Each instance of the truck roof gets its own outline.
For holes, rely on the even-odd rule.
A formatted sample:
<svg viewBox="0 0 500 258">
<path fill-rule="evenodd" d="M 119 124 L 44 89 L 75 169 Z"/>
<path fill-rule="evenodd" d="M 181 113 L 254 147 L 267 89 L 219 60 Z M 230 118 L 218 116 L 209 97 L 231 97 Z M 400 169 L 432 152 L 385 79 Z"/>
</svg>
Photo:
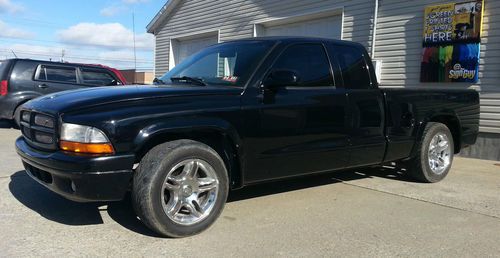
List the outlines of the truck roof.
<svg viewBox="0 0 500 258">
<path fill-rule="evenodd" d="M 363 47 L 363 45 L 359 43 L 350 41 L 333 39 L 328 38 L 312 37 L 290 36 L 266 36 L 262 37 L 257 37 L 241 39 L 230 41 L 227 42 L 251 41 L 253 40 L 268 41 L 281 42 L 288 43 L 308 41 L 313 42 L 320 42 L 324 43 L 326 42 L 349 46 L 359 47 Z"/>
</svg>

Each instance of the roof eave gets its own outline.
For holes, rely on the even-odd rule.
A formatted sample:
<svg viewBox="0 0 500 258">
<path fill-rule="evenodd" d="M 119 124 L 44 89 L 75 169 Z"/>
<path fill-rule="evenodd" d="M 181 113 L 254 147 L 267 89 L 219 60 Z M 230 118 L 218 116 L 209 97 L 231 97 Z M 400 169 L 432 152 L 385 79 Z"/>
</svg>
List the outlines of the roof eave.
<svg viewBox="0 0 500 258">
<path fill-rule="evenodd" d="M 148 33 L 156 34 L 155 33 L 156 29 L 157 31 L 158 26 L 162 24 L 165 19 L 167 18 L 170 13 L 180 1 L 181 0 L 168 0 L 165 4 L 157 13 L 149 23 L 146 27 Z"/>
</svg>

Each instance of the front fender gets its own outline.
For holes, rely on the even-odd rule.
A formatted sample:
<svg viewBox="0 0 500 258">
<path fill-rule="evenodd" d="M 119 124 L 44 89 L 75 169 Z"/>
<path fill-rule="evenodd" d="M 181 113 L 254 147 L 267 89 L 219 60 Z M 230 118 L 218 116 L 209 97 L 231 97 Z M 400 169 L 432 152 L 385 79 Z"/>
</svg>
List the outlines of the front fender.
<svg viewBox="0 0 500 258">
<path fill-rule="evenodd" d="M 134 139 L 136 158 L 138 161 L 153 145 L 158 143 L 157 139 L 166 140 L 173 140 L 181 138 L 196 139 L 201 136 L 206 136 L 206 132 L 210 135 L 214 133 L 221 136 L 223 140 L 222 147 L 228 156 L 228 169 L 230 173 L 232 187 L 235 189 L 243 186 L 243 173 L 244 155 L 240 136 L 236 128 L 229 122 L 219 118 L 209 117 L 204 118 L 198 117 L 192 118 L 179 118 L 167 120 L 144 127 Z"/>
<path fill-rule="evenodd" d="M 137 151 L 144 147 L 147 142 L 159 135 L 177 133 L 186 134 L 184 133 L 207 132 L 214 131 L 219 132 L 224 135 L 227 135 L 237 149 L 239 149 L 241 145 L 241 139 L 235 127 L 229 122 L 219 118 L 201 118 L 198 117 L 194 118 L 179 118 L 171 119 L 150 125 L 147 126 L 140 130 L 134 141 L 135 151 Z"/>
</svg>

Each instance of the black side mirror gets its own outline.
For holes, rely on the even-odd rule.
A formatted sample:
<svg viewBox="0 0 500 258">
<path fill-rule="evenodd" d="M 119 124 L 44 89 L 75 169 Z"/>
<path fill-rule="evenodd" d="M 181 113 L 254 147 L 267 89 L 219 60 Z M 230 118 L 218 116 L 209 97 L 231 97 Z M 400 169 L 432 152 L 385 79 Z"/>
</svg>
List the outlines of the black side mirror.
<svg viewBox="0 0 500 258">
<path fill-rule="evenodd" d="M 263 86 L 268 89 L 274 89 L 287 86 L 292 86 L 297 85 L 297 84 L 299 80 L 297 73 L 291 70 L 276 70 L 272 72 L 268 75 L 268 76 L 264 81 Z"/>
</svg>

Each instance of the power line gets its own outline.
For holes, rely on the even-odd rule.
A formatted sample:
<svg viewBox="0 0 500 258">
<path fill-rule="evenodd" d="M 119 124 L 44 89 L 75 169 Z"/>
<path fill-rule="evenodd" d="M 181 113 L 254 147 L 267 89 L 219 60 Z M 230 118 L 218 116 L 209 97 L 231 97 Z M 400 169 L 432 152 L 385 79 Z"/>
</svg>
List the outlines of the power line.
<svg viewBox="0 0 500 258">
<path fill-rule="evenodd" d="M 134 46 L 115 46 L 102 44 L 86 43 L 66 42 L 55 41 L 45 40 L 30 39 L 18 37 L 8 36 L 0 36 L 0 39 L 5 38 L 18 40 L 23 41 L 41 42 L 52 43 L 65 44 L 77 46 L 99 47 L 101 47 L 113 49 L 134 49 Z M 139 47 L 141 46 L 137 47 L 137 48 L 145 50 L 152 50 L 152 47 Z"/>
<path fill-rule="evenodd" d="M 65 57 L 72 58 L 84 59 L 93 60 L 112 61 L 123 62 L 134 62 L 134 60 L 130 59 L 124 59 L 104 58 L 100 57 L 84 56 L 79 56 L 65 55 Z M 51 57 L 55 56 L 59 56 L 59 54 L 54 52 L 55 53 L 46 52 L 42 52 L 22 51 L 16 51 L 16 53 L 19 53 L 27 55 L 34 55 Z M 143 61 L 138 61 L 138 63 L 153 63 L 153 61 L 148 61 L 144 58 Z M 5 52 L 10 53 L 12 49 L 0 49 L 1 52 Z"/>
<path fill-rule="evenodd" d="M 135 61 L 132 59 L 123 59 L 103 58 L 87 56 L 77 56 L 65 55 L 64 57 L 68 58 L 86 60 L 98 60 L 103 61 L 124 62 L 131 63 Z M 60 55 L 56 53 L 42 52 L 20 51 L 16 51 L 17 54 L 32 55 L 36 56 L 53 57 Z M 146 61 L 144 58 L 144 61 L 137 61 L 137 63 L 148 64 L 153 63 L 153 61 Z M 2 52 L 10 53 L 12 49 L 0 49 L 1 53 Z"/>
<path fill-rule="evenodd" d="M 78 51 L 82 51 L 82 48 L 70 47 L 69 47 L 65 45 L 59 45 L 55 46 L 51 45 L 44 45 L 41 47 L 46 47 L 50 49 L 51 49 L 55 50 L 53 51 L 48 50 L 43 52 L 37 52 L 40 53 L 46 54 L 48 53 L 52 54 L 53 52 L 57 52 L 61 49 L 66 49 Z M 136 60 L 143 61 L 149 61 L 149 59 L 139 59 L 138 60 L 135 54 L 133 59 L 126 59 L 132 61 Z M 92 50 L 86 51 L 84 52 L 89 52 L 94 51 L 96 52 L 100 52 L 104 51 L 101 49 L 97 49 L 93 48 Z M 5 49 L 13 49 L 7 45 L 0 45 L 0 50 L 2 46 Z M 85 57 L 94 58 L 94 56 L 77 55 L 80 57 Z M 2 42 L 9 43 L 4 40 L 0 39 L 0 42 Z M 28 52 L 32 52 L 34 51 L 30 51 L 22 50 L 21 51 Z M 120 59 L 123 60 L 125 59 Z"/>
<path fill-rule="evenodd" d="M 88 53 L 90 51 L 101 51 L 104 49 L 99 47 L 91 46 L 82 46 L 78 47 L 74 46 L 69 46 L 65 44 L 61 44 L 57 45 L 47 43 L 43 43 L 41 44 L 37 44 L 37 45 L 49 48 L 56 49 L 63 48 L 69 50 L 82 51 L 82 49 L 88 49 Z M 14 39 L 5 39 L 0 36 L 0 42 L 6 43 L 9 44 L 28 44 L 30 43 L 19 42 L 18 40 Z M 150 50 L 148 51 L 144 50 L 140 52 L 153 52 Z M 140 60 L 145 60 L 143 59 L 137 59 Z M 113 50 L 107 49 L 111 51 Z M 0 47 L 2 47 L 1 44 Z M 8 46 L 3 46 L 6 47 Z"/>
</svg>

